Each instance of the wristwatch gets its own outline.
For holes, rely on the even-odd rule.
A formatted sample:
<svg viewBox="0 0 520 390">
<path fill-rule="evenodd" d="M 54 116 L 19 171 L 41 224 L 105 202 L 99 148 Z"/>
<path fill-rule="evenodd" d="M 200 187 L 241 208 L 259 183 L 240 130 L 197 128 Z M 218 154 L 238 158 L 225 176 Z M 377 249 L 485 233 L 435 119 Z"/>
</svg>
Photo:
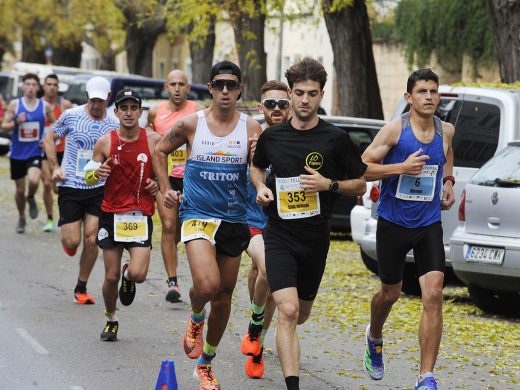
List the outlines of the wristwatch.
<svg viewBox="0 0 520 390">
<path fill-rule="evenodd" d="M 329 191 L 334 193 L 338 191 L 339 187 L 339 185 L 337 181 L 335 180 L 331 180 L 331 182 L 329 186 Z"/>
</svg>

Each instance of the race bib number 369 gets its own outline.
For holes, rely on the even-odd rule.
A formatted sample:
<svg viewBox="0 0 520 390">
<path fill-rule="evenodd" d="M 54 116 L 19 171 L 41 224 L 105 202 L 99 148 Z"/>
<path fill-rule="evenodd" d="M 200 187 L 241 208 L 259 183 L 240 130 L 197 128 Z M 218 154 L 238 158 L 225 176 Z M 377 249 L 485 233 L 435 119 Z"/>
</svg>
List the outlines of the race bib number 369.
<svg viewBox="0 0 520 390">
<path fill-rule="evenodd" d="M 276 178 L 276 188 L 278 215 L 283 219 L 291 219 L 308 218 L 320 214 L 319 192 L 306 192 L 301 189 L 299 177 L 292 177 L 290 178 Z"/>
<path fill-rule="evenodd" d="M 424 165 L 420 174 L 416 175 L 405 175 L 407 174 L 400 175 L 397 187 L 396 197 L 403 200 L 416 201 L 432 201 L 435 194 L 436 178 L 438 170 L 438 165 Z"/>
<path fill-rule="evenodd" d="M 114 241 L 119 242 L 145 242 L 148 238 L 148 217 L 139 213 L 126 213 L 122 214 L 114 214 Z"/>
</svg>

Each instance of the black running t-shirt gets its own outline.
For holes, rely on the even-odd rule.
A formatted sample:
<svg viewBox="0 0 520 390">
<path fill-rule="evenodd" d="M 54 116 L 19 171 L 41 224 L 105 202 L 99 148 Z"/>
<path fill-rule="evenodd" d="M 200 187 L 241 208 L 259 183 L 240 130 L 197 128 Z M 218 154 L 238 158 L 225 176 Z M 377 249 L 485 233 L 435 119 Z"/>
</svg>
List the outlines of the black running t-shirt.
<svg viewBox="0 0 520 390">
<path fill-rule="evenodd" d="M 306 130 L 296 130 L 289 121 L 266 129 L 259 138 L 253 158 L 253 164 L 258 167 L 264 169 L 271 166 L 271 172 L 267 179 L 267 185 L 273 192 L 275 201 L 263 209 L 268 217 L 280 220 L 278 204 L 278 199 L 284 199 L 286 220 L 293 206 L 295 212 L 293 216 L 288 218 L 311 223 L 321 223 L 331 215 L 332 201 L 338 196 L 328 191 L 319 192 L 319 213 L 309 216 L 297 217 L 298 213 L 313 207 L 307 203 L 301 201 L 301 196 L 307 196 L 302 192 L 277 196 L 276 185 L 278 179 L 279 188 L 293 184 L 281 178 L 296 178 L 303 174 L 309 174 L 304 167 L 309 167 L 319 172 L 322 176 L 334 180 L 356 179 L 361 177 L 367 168 L 361 159 L 359 151 L 346 132 L 320 118 L 318 124 L 313 128 Z"/>
</svg>

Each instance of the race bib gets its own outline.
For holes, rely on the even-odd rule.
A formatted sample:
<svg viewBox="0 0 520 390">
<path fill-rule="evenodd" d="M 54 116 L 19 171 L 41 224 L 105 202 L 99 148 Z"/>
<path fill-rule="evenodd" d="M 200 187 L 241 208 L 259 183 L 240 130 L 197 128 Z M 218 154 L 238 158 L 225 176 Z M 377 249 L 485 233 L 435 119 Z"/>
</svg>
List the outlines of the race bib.
<svg viewBox="0 0 520 390">
<path fill-rule="evenodd" d="M 187 242 L 196 239 L 205 239 L 209 241 L 215 246 L 215 236 L 218 229 L 221 223 L 221 219 L 190 219 L 183 222 L 181 229 L 181 242 Z"/>
<path fill-rule="evenodd" d="M 181 165 L 185 165 L 187 161 L 188 156 L 187 155 L 187 151 L 186 146 L 185 144 L 180 147 L 180 148 L 175 150 L 174 152 L 169 155 L 168 156 L 168 174 L 170 174 L 174 166 Z"/>
<path fill-rule="evenodd" d="M 435 193 L 436 179 L 438 169 L 438 165 L 424 165 L 420 174 L 416 175 L 405 175 L 407 174 L 400 175 L 397 187 L 396 197 L 403 200 L 416 201 L 432 201 Z"/>
<path fill-rule="evenodd" d="M 92 158 L 93 156 L 93 150 L 87 150 L 81 149 L 77 151 L 76 168 L 76 176 L 79 176 L 84 177 L 85 174 L 84 169 L 85 167 Z"/>
<path fill-rule="evenodd" d="M 40 124 L 36 120 L 32 122 L 24 122 L 18 126 L 18 136 L 20 142 L 31 142 L 38 141 L 40 133 Z"/>
<path fill-rule="evenodd" d="M 114 214 L 114 241 L 119 242 L 143 242 L 148 240 L 148 218 L 140 212 L 132 212 L 128 213 Z"/>
<path fill-rule="evenodd" d="M 281 219 L 295 219 L 312 217 L 320 214 L 319 192 L 305 192 L 301 187 L 299 177 L 291 177 L 289 178 L 276 178 L 277 210 Z"/>
</svg>

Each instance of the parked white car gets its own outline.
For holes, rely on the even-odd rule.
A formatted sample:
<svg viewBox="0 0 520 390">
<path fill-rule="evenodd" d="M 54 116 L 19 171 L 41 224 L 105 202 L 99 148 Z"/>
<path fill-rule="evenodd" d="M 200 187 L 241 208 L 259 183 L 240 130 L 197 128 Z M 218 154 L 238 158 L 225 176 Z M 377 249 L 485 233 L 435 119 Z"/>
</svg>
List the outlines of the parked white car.
<svg viewBox="0 0 520 390">
<path fill-rule="evenodd" d="M 444 235 L 444 245 L 446 256 L 446 274 L 448 281 L 453 274 L 451 266 L 451 259 L 449 239 L 457 224 L 457 208 L 464 186 L 475 172 L 479 168 L 499 151 L 506 147 L 508 142 L 520 138 L 520 90 L 483 87 L 447 86 L 440 86 L 441 100 L 436 114 L 443 120 L 452 123 L 456 130 L 452 144 L 454 152 L 454 175 L 456 179 L 456 184 L 454 188 L 457 201 L 455 206 L 449 210 L 442 212 L 442 220 Z M 363 236 L 358 239 L 362 256 L 373 262 L 377 262 L 376 247 L 376 237 L 377 217 L 374 209 L 370 219 L 366 222 Z M 402 290 L 406 293 L 420 295 L 420 289 L 415 271 L 413 253 L 409 253 L 407 257 L 407 263 L 405 267 Z M 409 110 L 403 98 L 394 113 L 394 118 Z"/>
<path fill-rule="evenodd" d="M 452 234 L 450 240 L 452 266 L 457 276 L 467 284 L 470 295 L 475 304 L 484 311 L 492 313 L 520 316 L 520 231 L 519 227 L 520 215 L 520 140 L 510 144 L 481 168 L 466 185 L 458 211 L 459 225 Z"/>
</svg>

